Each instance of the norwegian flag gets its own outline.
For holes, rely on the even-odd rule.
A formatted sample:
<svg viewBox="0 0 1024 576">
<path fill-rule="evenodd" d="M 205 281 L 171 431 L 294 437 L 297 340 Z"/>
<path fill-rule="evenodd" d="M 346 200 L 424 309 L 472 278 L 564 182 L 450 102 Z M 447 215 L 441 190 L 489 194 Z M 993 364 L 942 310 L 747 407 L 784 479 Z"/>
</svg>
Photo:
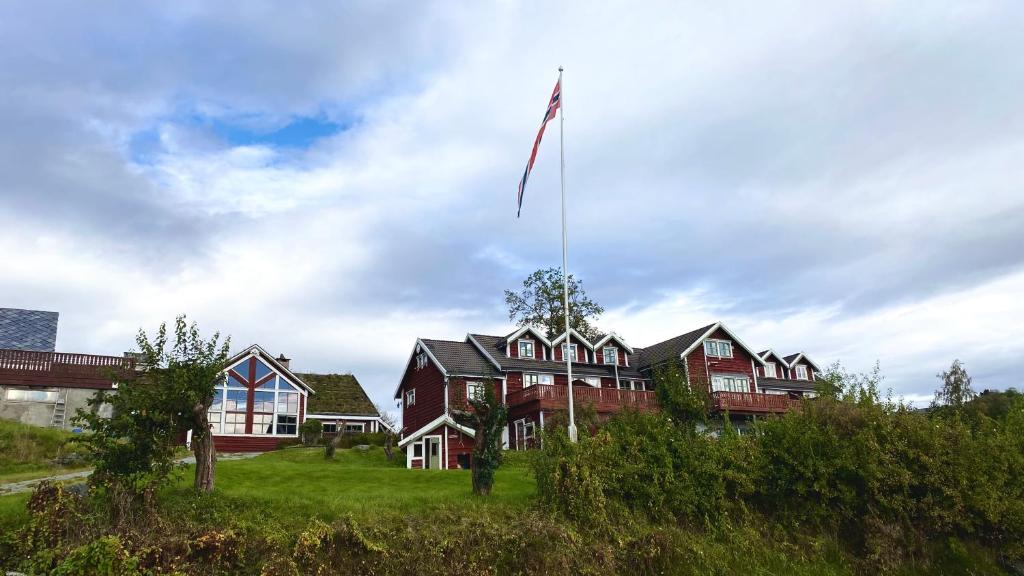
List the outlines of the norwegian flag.
<svg viewBox="0 0 1024 576">
<path fill-rule="evenodd" d="M 560 107 L 561 99 L 561 85 L 559 79 L 556 83 L 541 125 L 533 146 L 529 159 L 518 187 L 517 204 L 517 218 L 519 217 L 523 201 L 526 183 L 531 172 L 537 155 L 538 148 L 543 136 L 547 123 L 555 117 L 556 113 Z"/>
</svg>

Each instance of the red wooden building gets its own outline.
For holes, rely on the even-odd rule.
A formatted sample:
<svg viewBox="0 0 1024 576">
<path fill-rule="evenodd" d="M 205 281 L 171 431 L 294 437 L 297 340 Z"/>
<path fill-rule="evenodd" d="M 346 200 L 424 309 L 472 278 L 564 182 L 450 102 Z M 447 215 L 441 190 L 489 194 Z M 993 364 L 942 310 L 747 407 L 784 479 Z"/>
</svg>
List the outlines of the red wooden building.
<svg viewBox="0 0 1024 576">
<path fill-rule="evenodd" d="M 652 378 L 655 369 L 669 362 L 680 362 L 690 382 L 708 386 L 712 410 L 726 411 L 740 420 L 761 414 L 779 413 L 798 405 L 800 397 L 813 395 L 815 373 L 821 369 L 802 353 L 780 357 L 770 350 L 757 353 L 719 322 L 644 348 L 634 348 L 612 333 L 591 341 L 575 332 L 550 340 L 533 327 L 523 327 L 506 336 L 469 334 L 461 341 L 418 339 L 393 397 L 403 405 L 403 427 L 399 446 L 405 449 L 408 468 L 468 468 L 474 432 L 459 425 L 452 417 L 453 411 L 467 408 L 466 397 L 478 394 L 482 386 L 491 381 L 496 396 L 509 408 L 509 421 L 503 437 L 507 448 L 522 449 L 534 445 L 538 431 L 554 413 L 567 409 L 568 386 L 565 359 L 567 354 L 573 362 L 573 391 L 577 404 L 591 404 L 601 417 L 628 407 L 641 410 L 657 408 Z"/>
</svg>

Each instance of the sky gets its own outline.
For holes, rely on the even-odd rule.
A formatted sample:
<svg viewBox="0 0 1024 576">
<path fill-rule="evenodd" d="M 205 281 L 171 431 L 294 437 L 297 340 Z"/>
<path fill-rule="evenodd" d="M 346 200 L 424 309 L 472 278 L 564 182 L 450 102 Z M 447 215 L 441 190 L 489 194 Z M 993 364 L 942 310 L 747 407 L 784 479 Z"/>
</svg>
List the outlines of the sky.
<svg viewBox="0 0 1024 576">
<path fill-rule="evenodd" d="M 938 373 L 959 357 L 979 389 L 1021 387 L 1024 370 L 1024 93 L 1024 4 L 1017 2 L 565 2 L 245 2 L 0 3 L 0 306 L 60 311 L 59 351 L 117 355 L 133 346 L 135 333 L 185 313 L 207 333 L 230 334 L 235 351 L 254 343 L 290 357 L 297 371 L 354 372 L 375 401 L 387 408 L 417 337 L 461 340 L 467 332 L 505 334 L 511 330 L 502 295 L 534 270 L 561 265 L 557 123 L 546 134 L 517 220 L 516 188 L 560 66 L 566 67 L 563 87 L 570 271 L 607 310 L 596 325 L 642 347 L 720 320 L 754 348 L 806 353 L 821 366 L 840 360 L 851 371 L 869 371 L 877 361 L 893 394 L 921 405 L 932 398 Z"/>
</svg>

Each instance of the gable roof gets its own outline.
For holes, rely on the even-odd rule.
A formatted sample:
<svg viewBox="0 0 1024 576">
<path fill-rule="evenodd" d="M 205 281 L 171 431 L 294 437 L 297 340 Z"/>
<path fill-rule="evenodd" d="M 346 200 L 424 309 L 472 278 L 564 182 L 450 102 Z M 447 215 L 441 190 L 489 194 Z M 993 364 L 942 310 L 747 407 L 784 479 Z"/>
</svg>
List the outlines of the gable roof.
<svg viewBox="0 0 1024 576">
<path fill-rule="evenodd" d="M 494 367 L 470 341 L 455 341 L 428 339 L 419 340 L 426 346 L 448 374 L 475 375 L 486 375 L 494 372 Z"/>
<path fill-rule="evenodd" d="M 812 391 L 816 390 L 816 383 L 808 380 L 800 380 L 763 377 L 758 378 L 758 388 L 765 389 L 763 388 L 785 390 Z"/>
<path fill-rule="evenodd" d="M 258 355 L 276 371 L 280 374 L 284 375 L 296 384 L 300 386 L 307 392 L 315 395 L 316 392 L 310 386 L 271 355 L 267 351 L 257 344 L 253 344 L 228 359 L 225 364 L 225 372 L 230 367 L 254 352 Z"/>
<path fill-rule="evenodd" d="M 759 353 L 758 356 L 763 360 L 767 361 L 769 356 L 774 356 L 778 360 L 782 361 L 782 363 L 788 367 L 788 362 L 781 356 L 771 349 L 767 349 Z"/>
<path fill-rule="evenodd" d="M 324 374 L 302 373 L 297 375 L 316 392 L 309 398 L 306 410 L 307 414 L 332 414 L 380 416 L 378 411 L 356 378 L 351 374 Z"/>
<path fill-rule="evenodd" d="M 689 349 L 694 343 L 699 342 L 706 333 L 718 324 L 711 324 L 642 349 L 641 355 L 643 367 L 649 367 L 679 358 L 683 351 Z"/>
<path fill-rule="evenodd" d="M 547 372 L 559 374 L 566 372 L 566 363 L 561 361 L 512 358 L 505 356 L 506 337 L 477 334 L 469 334 L 467 338 L 470 338 L 489 354 L 503 370 L 534 372 Z M 617 369 L 620 377 L 637 378 L 642 377 L 635 367 L 634 360 L 635 356 L 630 356 L 630 366 L 601 365 L 586 363 L 573 363 L 573 375 L 588 376 L 599 376 L 612 377 Z"/>
<path fill-rule="evenodd" d="M 442 415 L 401 439 L 398 443 L 398 448 L 403 448 L 443 424 L 456 429 L 470 437 L 475 437 L 475 431 L 458 423 L 446 413 Z"/>
<path fill-rule="evenodd" d="M 47 352 L 55 352 L 55 346 L 59 313 L 55 312 L 9 308 L 0 308 L 0 349 Z"/>
<path fill-rule="evenodd" d="M 574 329 L 570 329 L 570 334 L 581 342 L 591 350 L 595 349 L 594 345 L 590 343 L 588 339 Z M 551 341 L 552 346 L 560 342 L 566 338 L 565 332 L 563 333 Z"/>
<path fill-rule="evenodd" d="M 801 360 L 801 359 L 805 361 L 815 370 L 820 372 L 821 368 L 814 362 L 802 352 L 792 354 L 783 358 L 783 360 L 787 362 L 789 367 L 795 367 L 795 364 Z"/>
<path fill-rule="evenodd" d="M 627 354 L 633 354 L 634 350 L 620 337 L 613 333 L 609 333 L 599 338 L 594 344 L 594 350 L 601 347 L 608 342 L 614 339 L 619 345 L 623 347 Z"/>
<path fill-rule="evenodd" d="M 539 330 L 532 326 L 523 326 L 505 337 L 503 344 L 508 344 L 521 336 L 527 332 L 531 332 L 535 336 L 543 343 L 550 348 L 552 344 Z"/>
</svg>

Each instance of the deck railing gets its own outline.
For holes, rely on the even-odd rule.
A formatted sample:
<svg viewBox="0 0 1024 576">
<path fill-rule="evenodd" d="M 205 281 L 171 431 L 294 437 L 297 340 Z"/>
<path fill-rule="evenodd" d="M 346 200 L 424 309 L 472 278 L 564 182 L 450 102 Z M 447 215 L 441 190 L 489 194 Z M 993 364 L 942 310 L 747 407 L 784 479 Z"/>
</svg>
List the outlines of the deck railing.
<svg viewBox="0 0 1024 576">
<path fill-rule="evenodd" d="M 736 412 L 749 412 L 780 413 L 800 406 L 800 400 L 791 399 L 786 395 L 758 393 L 740 392 L 714 391 L 712 395 L 712 402 L 715 410 L 728 410 Z"/>
<path fill-rule="evenodd" d="M 127 372 L 134 368 L 134 360 L 126 357 L 52 352 L 46 352 L 0 349 L 0 374 L 48 374 L 56 377 L 107 378 L 112 374 Z"/>
<path fill-rule="evenodd" d="M 627 406 L 639 408 L 652 408 L 657 406 L 657 401 L 654 392 L 648 391 L 627 390 L 614 388 L 597 388 L 586 386 L 576 385 L 573 389 L 574 401 L 578 403 L 593 403 L 599 407 L 606 406 Z M 533 401 L 550 401 L 567 404 L 568 398 L 568 387 L 564 385 L 545 385 L 541 384 L 528 387 L 508 394 L 507 399 L 507 405 L 513 406 Z"/>
</svg>

